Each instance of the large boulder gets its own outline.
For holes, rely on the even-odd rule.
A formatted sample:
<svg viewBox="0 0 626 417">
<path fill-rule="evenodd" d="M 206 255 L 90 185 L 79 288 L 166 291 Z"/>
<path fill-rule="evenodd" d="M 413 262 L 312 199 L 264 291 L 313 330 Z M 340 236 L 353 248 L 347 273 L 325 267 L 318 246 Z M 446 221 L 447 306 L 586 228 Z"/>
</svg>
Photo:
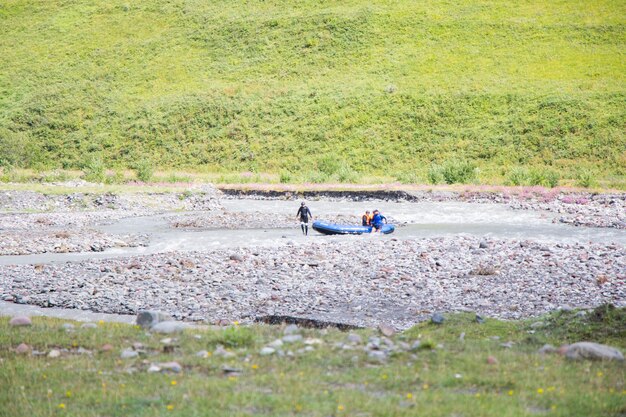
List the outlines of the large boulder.
<svg viewBox="0 0 626 417">
<path fill-rule="evenodd" d="M 573 360 L 589 359 L 594 360 L 611 360 L 624 361 L 624 355 L 616 348 L 591 342 L 579 342 L 568 346 L 564 353 L 567 358 Z"/>
</svg>

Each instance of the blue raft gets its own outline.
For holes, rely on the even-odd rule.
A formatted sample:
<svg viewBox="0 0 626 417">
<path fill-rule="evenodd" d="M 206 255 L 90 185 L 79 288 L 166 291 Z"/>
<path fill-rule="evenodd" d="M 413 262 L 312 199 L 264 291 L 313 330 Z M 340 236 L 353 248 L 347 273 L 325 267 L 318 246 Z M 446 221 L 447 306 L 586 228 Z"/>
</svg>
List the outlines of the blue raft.
<svg viewBox="0 0 626 417">
<path fill-rule="evenodd" d="M 368 226 L 346 225 L 341 225 L 320 221 L 314 221 L 312 225 L 313 229 L 320 233 L 328 235 L 347 234 L 354 234 L 359 235 L 365 233 L 372 233 L 374 227 Z M 389 234 L 394 232 L 396 226 L 389 224 L 385 224 L 381 229 L 380 233 Z"/>
</svg>

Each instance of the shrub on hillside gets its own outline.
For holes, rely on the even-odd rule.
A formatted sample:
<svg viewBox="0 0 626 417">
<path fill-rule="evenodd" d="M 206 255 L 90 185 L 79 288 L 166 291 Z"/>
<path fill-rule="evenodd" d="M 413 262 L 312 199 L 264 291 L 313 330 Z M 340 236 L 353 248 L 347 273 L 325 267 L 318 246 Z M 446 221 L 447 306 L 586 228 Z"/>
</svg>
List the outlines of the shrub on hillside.
<svg viewBox="0 0 626 417">
<path fill-rule="evenodd" d="M 529 171 L 529 185 L 538 185 L 546 187 L 553 188 L 557 186 L 559 182 L 560 178 L 560 174 L 553 170 L 545 168 L 540 169 L 533 169 Z"/>
<path fill-rule="evenodd" d="M 508 184 L 515 186 L 520 186 L 529 184 L 530 176 L 528 169 L 521 167 L 513 167 L 509 173 L 507 180 Z"/>
<path fill-rule="evenodd" d="M 337 180 L 342 183 L 354 183 L 358 182 L 359 178 L 359 174 L 347 165 L 344 165 L 336 172 Z"/>
<path fill-rule="evenodd" d="M 289 183 L 292 179 L 292 173 L 287 170 L 281 170 L 279 174 L 279 182 L 282 183 Z"/>
<path fill-rule="evenodd" d="M 136 173 L 137 179 L 143 182 L 148 182 L 153 178 L 154 170 L 152 164 L 148 159 L 142 159 L 135 164 L 134 169 Z"/>
<path fill-rule="evenodd" d="M 582 168 L 577 172 L 576 177 L 576 185 L 587 188 L 591 187 L 597 184 L 596 178 L 596 174 L 592 169 Z"/>
<path fill-rule="evenodd" d="M 105 181 L 105 167 L 103 162 L 100 157 L 92 157 L 85 165 L 83 168 L 83 177 L 86 181 L 98 183 L 101 183 Z"/>
<path fill-rule="evenodd" d="M 428 173 L 429 181 L 434 184 L 447 183 L 445 184 L 470 183 L 476 180 L 477 168 L 471 161 L 452 159 L 454 160 L 448 160 L 441 164 L 432 164 Z"/>
</svg>

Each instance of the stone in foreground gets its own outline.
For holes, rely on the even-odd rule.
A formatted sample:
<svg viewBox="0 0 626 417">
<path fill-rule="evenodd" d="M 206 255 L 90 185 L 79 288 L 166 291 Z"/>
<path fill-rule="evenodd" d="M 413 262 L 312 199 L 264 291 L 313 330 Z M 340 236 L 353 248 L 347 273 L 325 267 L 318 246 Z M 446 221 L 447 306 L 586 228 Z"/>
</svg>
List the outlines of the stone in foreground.
<svg viewBox="0 0 626 417">
<path fill-rule="evenodd" d="M 155 333 L 168 334 L 179 333 L 186 329 L 187 325 L 183 323 L 174 321 L 163 321 L 153 326 L 150 330 Z"/>
<path fill-rule="evenodd" d="M 596 360 L 611 360 L 624 361 L 624 355 L 616 348 L 591 342 L 579 342 L 571 345 L 565 350 L 565 355 L 568 359 L 575 360 L 587 359 Z"/>
<path fill-rule="evenodd" d="M 171 321 L 172 319 L 170 315 L 166 313 L 158 311 L 148 310 L 139 311 L 137 315 L 136 323 L 144 329 L 148 329 L 154 326 L 158 323 L 162 322 Z"/>
<path fill-rule="evenodd" d="M 15 316 L 10 320 L 9 324 L 13 327 L 31 326 L 32 322 L 30 318 L 25 316 Z"/>
</svg>

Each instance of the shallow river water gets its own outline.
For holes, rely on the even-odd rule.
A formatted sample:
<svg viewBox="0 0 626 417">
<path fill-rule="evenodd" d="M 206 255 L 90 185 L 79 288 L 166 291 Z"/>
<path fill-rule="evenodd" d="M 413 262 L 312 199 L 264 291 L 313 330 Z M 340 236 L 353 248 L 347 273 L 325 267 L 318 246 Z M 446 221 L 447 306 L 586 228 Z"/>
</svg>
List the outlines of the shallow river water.
<svg viewBox="0 0 626 417">
<path fill-rule="evenodd" d="M 626 244 L 626 230 L 578 227 L 552 222 L 555 214 L 523 210 L 514 210 L 500 204 L 488 204 L 453 202 L 422 203 L 396 202 L 356 202 L 310 201 L 308 205 L 315 217 L 327 215 L 360 215 L 366 209 L 378 209 L 395 220 L 399 226 L 393 235 L 325 236 L 310 230 L 308 236 L 303 236 L 295 219 L 298 202 L 279 200 L 249 200 L 242 199 L 221 201 L 226 210 L 234 212 L 255 212 L 262 216 L 294 215 L 294 228 L 243 229 L 181 230 L 170 226 L 173 214 L 127 218 L 117 221 L 112 224 L 99 226 L 100 230 L 110 233 L 140 233 L 149 235 L 149 246 L 134 248 L 112 248 L 103 252 L 71 253 L 53 253 L 13 256 L 0 256 L 0 265 L 42 263 L 76 261 L 90 259 L 152 254 L 175 251 L 198 251 L 232 247 L 243 247 L 330 242 L 338 240 L 363 239 L 405 239 L 443 237 L 461 234 L 498 238 L 529 239 L 555 243 L 584 243 L 589 242 Z M 180 212 L 175 214 L 193 214 Z"/>
</svg>

